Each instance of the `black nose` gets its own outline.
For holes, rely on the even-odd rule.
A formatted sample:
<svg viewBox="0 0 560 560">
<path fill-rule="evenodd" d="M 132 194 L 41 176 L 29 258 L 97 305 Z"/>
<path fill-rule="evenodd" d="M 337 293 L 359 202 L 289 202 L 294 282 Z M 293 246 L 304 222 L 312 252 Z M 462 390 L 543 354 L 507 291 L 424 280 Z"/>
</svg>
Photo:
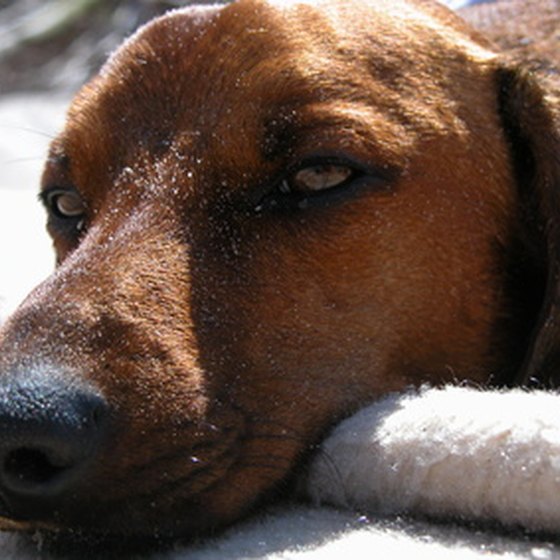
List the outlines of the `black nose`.
<svg viewBox="0 0 560 560">
<path fill-rule="evenodd" d="M 10 375 L 0 382 L 0 494 L 4 503 L 0 510 L 0 514 L 21 519 L 35 519 L 45 517 L 60 499 L 65 499 L 82 480 L 98 450 L 104 436 L 108 413 L 108 405 L 99 392 L 88 387 L 67 383 L 60 377 L 48 375 L 43 372 L 24 375 Z"/>
</svg>

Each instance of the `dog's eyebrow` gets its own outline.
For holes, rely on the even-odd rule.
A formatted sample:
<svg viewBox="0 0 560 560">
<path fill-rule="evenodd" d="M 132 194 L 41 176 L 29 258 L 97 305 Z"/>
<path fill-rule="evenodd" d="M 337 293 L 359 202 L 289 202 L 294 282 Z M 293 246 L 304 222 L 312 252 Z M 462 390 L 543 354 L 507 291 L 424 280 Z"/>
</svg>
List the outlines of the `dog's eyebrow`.
<svg viewBox="0 0 560 560">
<path fill-rule="evenodd" d="M 368 153 L 376 153 L 383 160 L 378 163 L 397 169 L 403 165 L 403 155 L 400 150 L 406 147 L 405 134 L 398 135 L 403 139 L 402 146 L 394 150 L 390 150 L 378 140 L 389 129 L 393 135 L 401 125 L 381 117 L 374 120 L 372 109 L 367 107 L 349 107 L 342 111 L 332 112 L 326 108 L 304 111 L 279 112 L 278 116 L 270 118 L 264 123 L 263 140 L 260 147 L 262 156 L 265 161 L 278 161 L 296 154 L 299 148 L 311 145 L 319 152 L 328 138 L 329 148 L 337 151 L 336 143 L 340 143 L 340 151 L 344 151 L 353 137 L 357 145 L 368 146 Z M 369 118 L 363 118 L 367 112 Z"/>
<path fill-rule="evenodd" d="M 277 118 L 273 118 L 266 122 L 264 126 L 264 134 L 261 148 L 263 159 L 267 161 L 274 161 L 293 150 L 294 139 L 300 137 L 301 133 L 301 127 L 294 124 L 294 122 L 281 115 Z"/>
<path fill-rule="evenodd" d="M 53 185 L 69 184 L 69 180 L 71 161 L 70 157 L 63 150 L 53 147 L 47 158 L 41 181 L 41 193 Z"/>
<path fill-rule="evenodd" d="M 320 133 L 332 129 L 338 129 L 342 127 L 347 130 L 360 129 L 364 125 L 358 121 L 354 123 L 349 119 L 334 115 L 320 119 L 299 119 L 298 112 L 294 111 L 290 114 L 282 114 L 267 121 L 264 126 L 264 140 L 261 146 L 263 158 L 268 161 L 273 161 L 290 154 L 308 138 L 318 137 Z"/>
</svg>

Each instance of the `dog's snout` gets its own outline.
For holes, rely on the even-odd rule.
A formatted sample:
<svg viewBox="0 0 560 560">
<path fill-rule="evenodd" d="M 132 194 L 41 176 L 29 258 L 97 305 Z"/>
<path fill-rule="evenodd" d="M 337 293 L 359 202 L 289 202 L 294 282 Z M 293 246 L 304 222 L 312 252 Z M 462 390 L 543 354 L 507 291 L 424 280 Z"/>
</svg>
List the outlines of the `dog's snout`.
<svg viewBox="0 0 560 560">
<path fill-rule="evenodd" d="M 0 494 L 10 515 L 24 519 L 45 515 L 44 510 L 51 510 L 59 499 L 66 500 L 77 484 L 81 483 L 103 439 L 108 416 L 108 406 L 99 392 L 88 387 L 75 387 L 58 380 L 35 375 L 5 382 L 0 385 Z"/>
</svg>

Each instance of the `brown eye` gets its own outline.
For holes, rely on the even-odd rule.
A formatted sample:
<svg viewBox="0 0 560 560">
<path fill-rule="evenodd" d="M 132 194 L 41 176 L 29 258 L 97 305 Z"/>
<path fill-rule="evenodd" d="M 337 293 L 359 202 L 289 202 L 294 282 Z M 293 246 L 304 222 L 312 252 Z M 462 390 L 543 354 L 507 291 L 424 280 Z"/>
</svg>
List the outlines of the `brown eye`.
<svg viewBox="0 0 560 560">
<path fill-rule="evenodd" d="M 347 159 L 324 157 L 301 163 L 299 167 L 291 171 L 288 170 L 258 202 L 253 209 L 259 213 L 266 211 L 283 212 L 297 211 L 315 208 L 327 208 L 352 199 L 367 191 L 376 190 L 387 185 L 387 180 L 380 174 L 362 163 Z"/>
<path fill-rule="evenodd" d="M 83 216 L 86 210 L 84 202 L 78 193 L 73 191 L 54 190 L 48 193 L 45 198 L 47 206 L 53 214 L 60 218 L 79 218 Z"/>
<path fill-rule="evenodd" d="M 305 167 L 301 169 L 282 182 L 280 186 L 280 191 L 286 193 L 292 192 L 297 193 L 309 193 L 321 191 L 333 188 L 341 185 L 354 175 L 354 170 L 348 166 L 329 164 L 322 164 Z"/>
</svg>

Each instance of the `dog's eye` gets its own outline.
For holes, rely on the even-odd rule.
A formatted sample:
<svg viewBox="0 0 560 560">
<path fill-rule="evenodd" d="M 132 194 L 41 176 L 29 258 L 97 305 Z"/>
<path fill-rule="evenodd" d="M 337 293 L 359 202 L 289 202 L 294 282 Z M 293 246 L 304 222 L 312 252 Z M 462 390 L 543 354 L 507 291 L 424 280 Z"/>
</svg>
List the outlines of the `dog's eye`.
<svg viewBox="0 0 560 560">
<path fill-rule="evenodd" d="M 56 189 L 46 193 L 44 197 L 45 202 L 49 210 L 57 217 L 65 219 L 73 219 L 82 217 L 86 210 L 84 202 L 78 193 L 68 190 L 60 190 Z"/>
<path fill-rule="evenodd" d="M 311 193 L 325 190 L 340 186 L 350 178 L 354 174 L 354 170 L 344 165 L 339 165 L 324 164 L 320 165 L 311 165 L 297 171 L 280 184 L 280 191 L 284 193 Z"/>
<path fill-rule="evenodd" d="M 325 159 L 327 160 L 317 161 L 301 166 L 288 174 L 280 181 L 264 196 L 254 208 L 259 213 L 267 210 L 276 211 L 302 210 L 314 207 L 327 207 L 349 199 L 360 192 L 364 187 L 378 185 L 380 178 L 362 165 L 350 162 Z"/>
<path fill-rule="evenodd" d="M 280 183 L 279 190 L 283 193 L 299 193 L 304 194 L 322 191 L 340 186 L 354 175 L 354 170 L 348 166 L 331 164 L 319 164 L 305 167 L 294 173 Z"/>
</svg>

